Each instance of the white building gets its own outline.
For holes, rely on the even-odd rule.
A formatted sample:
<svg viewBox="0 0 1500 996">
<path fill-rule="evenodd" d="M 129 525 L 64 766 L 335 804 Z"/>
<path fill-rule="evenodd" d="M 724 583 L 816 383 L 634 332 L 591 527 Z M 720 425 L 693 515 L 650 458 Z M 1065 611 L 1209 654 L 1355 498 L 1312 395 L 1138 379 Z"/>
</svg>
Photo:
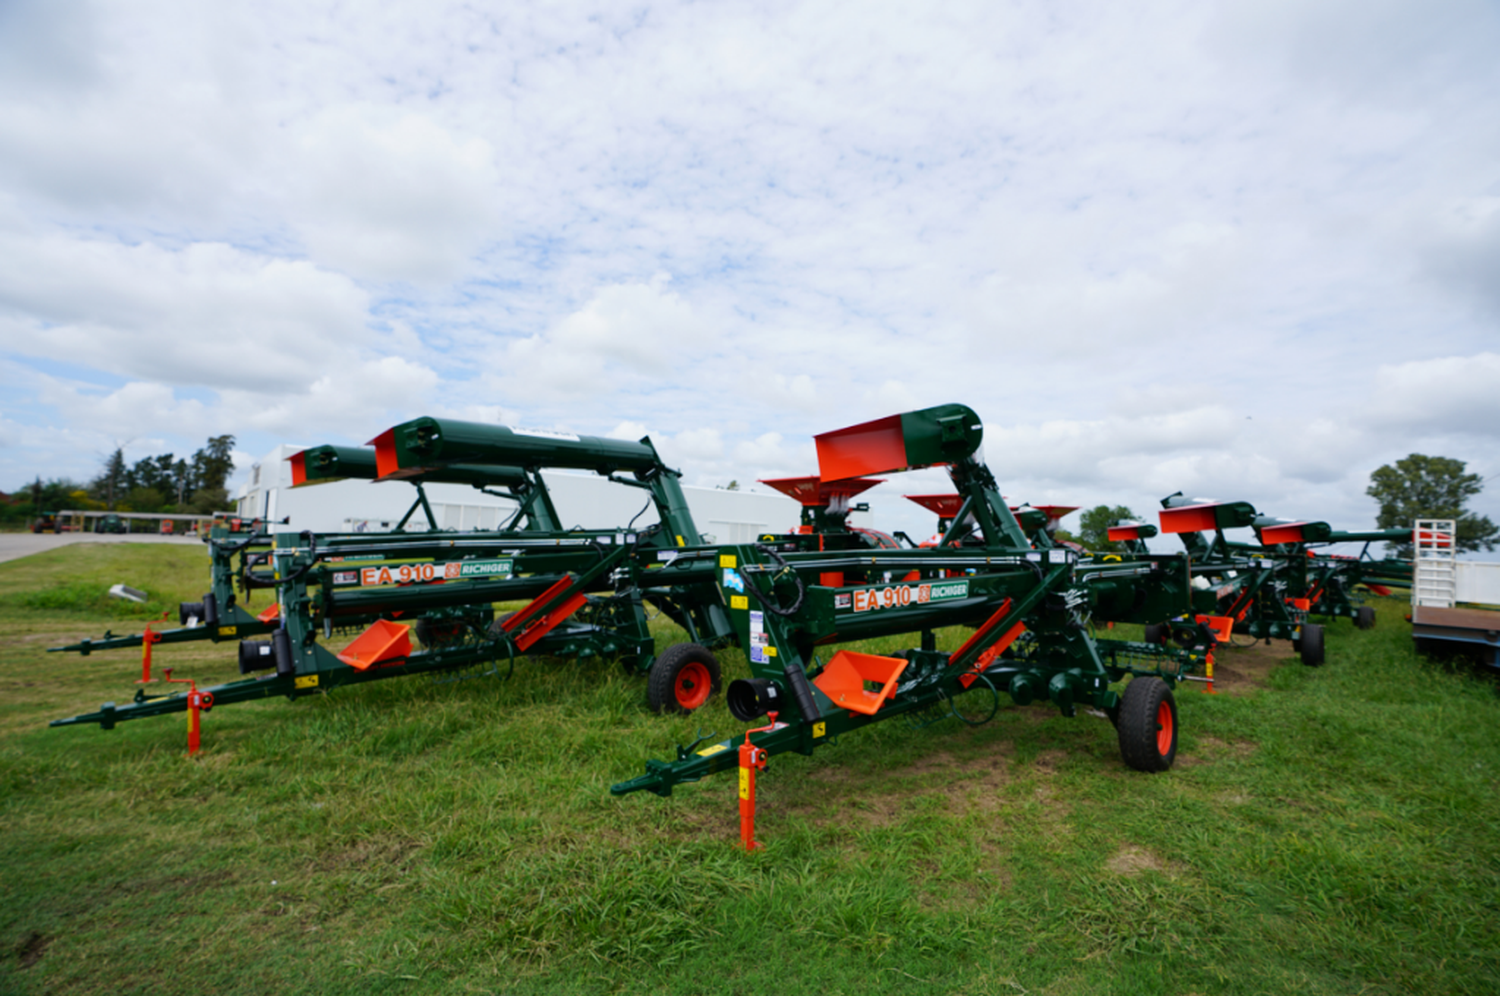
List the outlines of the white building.
<svg viewBox="0 0 1500 996">
<path fill-rule="evenodd" d="M 286 530 L 322 532 L 379 532 L 392 530 L 416 499 L 416 488 L 403 481 L 378 482 L 346 480 L 292 488 L 290 457 L 306 447 L 282 445 L 253 465 L 236 498 L 239 516 L 274 521 L 290 517 Z M 728 490 L 687 486 L 683 488 L 696 524 L 709 542 L 742 543 L 766 532 L 795 531 L 801 511 L 797 502 L 771 490 Z M 647 492 L 591 474 L 553 470 L 542 475 L 565 527 L 605 528 L 649 525 L 659 520 Z M 439 528 L 450 530 L 495 529 L 510 518 L 516 503 L 460 484 L 426 484 L 424 488 Z M 419 508 L 407 529 L 425 529 L 426 515 Z M 869 513 L 854 513 L 850 524 L 868 525 Z"/>
</svg>

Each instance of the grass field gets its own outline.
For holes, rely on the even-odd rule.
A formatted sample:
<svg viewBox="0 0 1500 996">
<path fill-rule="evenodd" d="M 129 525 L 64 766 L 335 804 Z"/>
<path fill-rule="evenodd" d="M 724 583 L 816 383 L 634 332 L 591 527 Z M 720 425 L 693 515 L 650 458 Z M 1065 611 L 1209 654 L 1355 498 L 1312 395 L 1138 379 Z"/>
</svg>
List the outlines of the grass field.
<svg viewBox="0 0 1500 996">
<path fill-rule="evenodd" d="M 204 752 L 189 762 L 181 717 L 131 721 L 112 731 L 45 728 L 46 721 L 131 697 L 138 652 L 64 657 L 43 649 L 81 636 L 140 629 L 144 613 L 201 597 L 208 567 L 202 552 L 161 545 L 75 546 L 0 565 L 0 993 L 625 993 L 1304 994 L 1500 992 L 1500 700 L 1489 677 L 1415 655 L 1400 601 L 1378 601 L 1379 627 L 1328 626 L 1328 665 L 1304 669 L 1283 644 L 1222 652 L 1220 695 L 1180 690 L 1181 749 L 1173 771 L 1147 776 L 1124 768 L 1108 721 L 1006 705 L 988 726 L 882 724 L 808 757 L 777 756 L 760 782 L 759 854 L 738 851 L 734 779 L 721 774 L 673 795 L 612 798 L 607 789 L 703 731 L 740 732 L 719 698 L 693 718 L 664 719 L 646 711 L 644 684 L 606 662 L 522 662 L 512 677 L 441 685 L 410 677 L 308 699 L 227 706 L 204 717 Z M 157 660 L 202 683 L 236 678 L 231 647 L 157 647 Z M 152 592 L 149 610 L 128 610 L 97 594 L 118 580 Z M 742 656 L 725 653 L 726 678 L 746 673 Z M 660 646 L 678 638 L 662 622 Z"/>
</svg>

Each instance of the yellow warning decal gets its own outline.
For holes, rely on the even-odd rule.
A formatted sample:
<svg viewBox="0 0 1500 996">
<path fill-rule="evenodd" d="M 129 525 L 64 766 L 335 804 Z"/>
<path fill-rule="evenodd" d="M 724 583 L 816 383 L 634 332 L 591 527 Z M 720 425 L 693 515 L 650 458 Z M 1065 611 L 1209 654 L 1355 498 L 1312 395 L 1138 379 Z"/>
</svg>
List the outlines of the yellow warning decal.
<svg viewBox="0 0 1500 996">
<path fill-rule="evenodd" d="M 819 738 L 824 736 L 826 732 L 826 722 L 818 722 L 813 724 L 813 734 L 814 738 Z"/>
<path fill-rule="evenodd" d="M 732 609 L 748 610 L 748 596 L 740 595 L 733 595 L 730 599 Z"/>
<path fill-rule="evenodd" d="M 722 554 L 719 558 L 719 567 L 726 568 L 732 569 L 737 567 L 737 556 L 730 554 Z"/>
<path fill-rule="evenodd" d="M 705 748 L 696 752 L 697 756 L 707 757 L 729 749 L 725 744 L 720 743 Z"/>
<path fill-rule="evenodd" d="M 739 770 L 739 799 L 748 801 L 750 789 L 750 769 L 742 767 Z"/>
<path fill-rule="evenodd" d="M 685 542 L 682 535 L 675 536 L 678 547 L 685 547 Z"/>
<path fill-rule="evenodd" d="M 294 684 L 295 688 L 309 688 L 318 686 L 319 682 L 319 677 L 316 673 L 311 675 L 301 676 L 294 678 Z"/>
<path fill-rule="evenodd" d="M 763 651 L 767 657 L 773 657 L 777 656 L 777 652 L 775 646 L 766 646 Z"/>
<path fill-rule="evenodd" d="M 218 632 L 220 636 L 232 636 L 237 634 L 237 626 L 223 626 L 219 628 Z"/>
</svg>

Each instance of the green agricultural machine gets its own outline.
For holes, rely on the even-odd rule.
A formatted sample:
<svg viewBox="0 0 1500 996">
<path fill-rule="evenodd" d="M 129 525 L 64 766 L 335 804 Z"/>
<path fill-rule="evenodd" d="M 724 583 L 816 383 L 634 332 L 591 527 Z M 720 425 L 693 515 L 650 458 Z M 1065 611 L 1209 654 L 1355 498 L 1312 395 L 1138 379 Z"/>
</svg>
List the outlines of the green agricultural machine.
<svg viewBox="0 0 1500 996">
<path fill-rule="evenodd" d="M 899 716 L 925 721 L 950 715 L 975 724 L 990 720 L 1006 696 L 1018 706 L 1045 700 L 1070 717 L 1081 707 L 1100 711 L 1115 723 L 1124 763 L 1141 771 L 1165 771 L 1175 759 L 1179 717 L 1173 689 L 1210 663 L 1214 637 L 1205 626 L 1201 645 L 1184 648 L 1090 636 L 1090 623 L 1102 619 L 1168 618 L 1192 609 L 1186 556 L 1127 557 L 1107 563 L 1085 564 L 1072 548 L 1037 548 L 1004 501 L 988 468 L 976 456 L 983 429 L 973 410 L 954 404 L 911 412 L 816 436 L 821 480 L 834 482 L 937 465 L 946 465 L 960 498 L 938 547 L 914 549 L 820 550 L 803 535 L 781 542 L 716 546 L 716 584 L 753 676 L 731 683 L 726 702 L 737 720 L 771 719 L 737 740 L 680 747 L 671 761 L 648 761 L 645 774 L 612 787 L 617 796 L 643 790 L 666 796 L 677 786 L 738 765 L 741 772 L 742 828 L 747 847 L 753 843 L 753 781 L 770 756 L 792 750 L 806 755 L 846 733 Z M 912 633 L 913 646 L 888 656 L 833 649 L 840 643 Z M 972 626 L 973 634 L 952 653 L 937 650 L 938 628 Z M 663 655 L 708 669 L 716 666 L 706 648 L 682 645 Z"/>
<path fill-rule="evenodd" d="M 1161 532 L 1178 534 L 1193 561 L 1194 576 L 1204 579 L 1197 597 L 1202 609 L 1211 595 L 1217 614 L 1233 619 L 1233 631 L 1258 639 L 1289 639 L 1306 665 L 1320 666 L 1325 660 L 1323 626 L 1309 618 L 1350 618 L 1358 628 L 1369 629 L 1375 624 L 1374 609 L 1357 603 L 1355 585 L 1375 585 L 1384 592 L 1383 581 L 1398 585 L 1409 582 L 1409 566 L 1397 562 L 1318 555 L 1312 545 L 1343 542 L 1369 542 L 1403 538 L 1406 531 L 1349 532 L 1334 530 L 1325 522 L 1279 520 L 1258 514 L 1250 503 L 1194 501 L 1178 493 L 1162 499 Z M 1260 542 L 1255 544 L 1230 541 L 1223 531 L 1233 528 L 1251 528 Z M 1170 624 L 1147 631 L 1149 640 L 1167 639 L 1171 632 Z"/>
<path fill-rule="evenodd" d="M 278 602 L 256 613 L 240 604 L 240 598 L 258 589 L 275 589 L 278 580 L 269 565 L 275 539 L 257 520 L 243 533 L 226 524 L 213 526 L 207 544 L 210 563 L 210 588 L 201 601 L 179 604 L 179 627 L 118 636 L 111 633 L 66 646 L 50 648 L 50 652 L 75 652 L 85 655 L 98 651 L 201 641 L 224 642 L 268 634 L 280 627 Z M 517 510 L 499 532 L 561 530 L 556 511 L 539 474 L 504 465 L 481 467 L 453 466 L 408 478 L 418 495 L 393 532 L 400 535 L 416 510 L 423 510 L 433 532 L 437 523 L 425 494 L 424 483 L 468 484 L 485 493 L 517 501 Z M 290 458 L 294 488 L 351 479 L 376 480 L 376 452 L 369 448 L 323 445 L 298 452 Z M 384 541 L 370 536 L 371 546 Z"/>
<path fill-rule="evenodd" d="M 1306 600 L 1293 592 L 1305 590 L 1304 564 L 1260 547 L 1258 557 L 1246 545 L 1233 543 L 1225 537 L 1225 529 L 1253 527 L 1260 517 L 1251 503 L 1235 501 L 1221 502 L 1186 499 L 1179 493 L 1161 499 L 1160 532 L 1179 536 L 1191 559 L 1199 587 L 1198 602 L 1215 604 L 1217 615 L 1231 618 L 1233 632 L 1244 633 L 1256 639 L 1286 639 L 1292 641 L 1306 666 L 1320 666 L 1324 659 L 1322 626 L 1308 622 Z M 1163 641 L 1176 636 L 1175 621 L 1147 629 L 1147 641 Z"/>
<path fill-rule="evenodd" d="M 489 675 L 523 655 L 618 657 L 627 668 L 650 675 L 649 698 L 657 711 L 695 709 L 717 688 L 717 672 L 700 681 L 696 671 L 658 667 L 645 606 L 661 610 L 685 629 L 696 645 L 719 648 L 735 638 L 713 582 L 713 557 L 688 554 L 688 540 L 702 544 L 674 470 L 664 467 L 648 439 L 636 443 L 592 437 L 529 434 L 504 427 L 420 418 L 388 430 L 373 442 L 377 479 L 482 481 L 514 488 L 529 527 L 558 520 L 538 473 L 543 466 L 588 469 L 646 491 L 661 521 L 641 529 L 545 530 L 456 534 L 442 532 L 327 536 L 278 534 L 263 575 L 250 563 L 251 582 L 276 586 L 276 610 L 260 617 L 273 638 L 239 642 L 241 673 L 271 672 L 191 693 L 154 696 L 139 688 L 132 703 L 53 722 L 57 725 L 97 723 L 106 729 L 123 720 L 281 695 L 293 698 L 346 685 L 410 674 Z M 326 475 L 366 476 L 365 454 L 328 453 L 326 459 L 313 465 Z M 367 621 L 370 626 L 348 647 L 336 654 L 318 641 L 338 628 Z M 530 600 L 518 611 L 495 619 L 493 603 Z M 413 650 L 412 634 L 426 649 Z"/>
<path fill-rule="evenodd" d="M 1334 530 L 1325 522 L 1275 520 L 1258 516 L 1253 527 L 1263 549 L 1250 551 L 1252 556 L 1265 556 L 1270 549 L 1287 559 L 1293 573 L 1288 585 L 1288 597 L 1305 601 L 1308 615 L 1331 619 L 1348 618 L 1360 629 L 1373 629 L 1376 619 L 1374 607 L 1363 605 L 1355 592 L 1356 586 L 1363 586 L 1377 594 L 1390 595 L 1392 587 L 1410 587 L 1412 571 L 1411 563 L 1388 558 L 1378 562 L 1368 557 L 1369 543 L 1400 541 L 1408 537 L 1411 531 L 1403 529 L 1359 531 Z M 1319 553 L 1316 547 L 1328 544 L 1363 542 L 1366 549 L 1357 557 L 1338 556 Z"/>
</svg>

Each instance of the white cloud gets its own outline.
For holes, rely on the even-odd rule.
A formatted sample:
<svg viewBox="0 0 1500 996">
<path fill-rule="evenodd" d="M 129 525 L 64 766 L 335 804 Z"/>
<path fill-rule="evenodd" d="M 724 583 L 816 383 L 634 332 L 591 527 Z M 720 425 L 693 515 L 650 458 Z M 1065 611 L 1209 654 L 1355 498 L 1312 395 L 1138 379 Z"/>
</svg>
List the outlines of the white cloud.
<svg viewBox="0 0 1500 996">
<path fill-rule="evenodd" d="M 258 255 L 221 243 L 193 243 L 177 251 L 154 244 L 123 245 L 113 242 L 11 232 L 0 234 L 0 347 L 14 354 L 52 359 L 169 383 L 272 390 L 299 388 L 349 358 L 366 335 L 367 296 L 345 278 L 305 263 Z"/>
<path fill-rule="evenodd" d="M 725 452 L 725 445 L 719 430 L 712 428 L 684 430 L 672 437 L 669 445 L 671 452 L 681 454 L 683 458 L 698 461 L 710 461 L 722 459 Z"/>
<path fill-rule="evenodd" d="M 1017 498 L 1149 502 L 1178 487 L 1260 498 L 1278 510 L 1368 516 L 1360 482 L 1377 464 L 1417 448 L 1500 464 L 1489 395 L 1500 284 L 1500 135 L 1492 126 L 1500 16 L 1481 0 L 1242 2 L 1216 6 L 954 2 L 939 8 L 778 3 L 656 4 L 647 16 L 593 2 L 441 8 L 396 2 L 368 10 L 272 1 L 251 7 L 14 3 L 0 13 L 0 348 L 12 362 L 0 409 L 27 460 L 43 436 L 84 466 L 105 443 L 69 411 L 122 419 L 167 447 L 195 449 L 208 425 L 260 453 L 285 437 L 364 440 L 393 422 L 424 413 L 603 434 L 648 426 L 689 477 L 710 483 L 813 472 L 812 433 L 923 405 L 962 400 L 986 415 L 991 466 Z"/>
<path fill-rule="evenodd" d="M 214 423 L 210 421 L 205 406 L 197 400 L 179 400 L 170 386 L 145 382 L 131 382 L 107 393 L 81 389 L 79 385 L 49 378 L 39 378 L 39 395 L 42 401 L 68 412 L 72 424 L 81 427 L 92 427 L 111 436 L 122 444 L 169 426 L 177 432 L 206 437 L 213 434 Z"/>
<path fill-rule="evenodd" d="M 626 421 L 618 424 L 606 434 L 606 438 L 629 441 L 635 441 L 649 434 L 644 423 Z"/>
<path fill-rule="evenodd" d="M 305 437 L 311 432 L 360 438 L 361 443 L 409 416 L 404 413 L 423 407 L 423 399 L 438 386 L 439 378 L 429 367 L 398 357 L 386 357 L 325 374 L 314 381 L 302 392 L 283 395 L 269 404 L 263 396 L 237 391 L 222 391 L 225 405 L 240 423 L 280 438 Z"/>
<path fill-rule="evenodd" d="M 475 252 L 487 240 L 499 238 L 499 176 L 492 147 L 481 137 L 458 137 L 429 117 L 366 105 L 341 105 L 323 109 L 293 128 L 293 156 L 282 165 L 291 182 L 296 220 L 315 261 L 365 279 L 447 283 L 464 274 Z"/>
<path fill-rule="evenodd" d="M 660 273 L 648 283 L 615 284 L 599 289 L 587 304 L 557 321 L 544 333 L 508 341 L 495 355 L 495 380 L 506 392 L 528 400 L 569 399 L 581 398 L 661 379 L 671 381 L 664 374 L 684 367 L 711 350 L 718 335 L 714 328 L 697 316 L 680 296 L 666 289 L 670 277 Z"/>
<path fill-rule="evenodd" d="M 1386 428 L 1399 427 L 1407 430 L 1500 438 L 1500 353 L 1485 352 L 1470 356 L 1454 356 L 1382 366 L 1376 371 L 1374 395 L 1380 402 L 1372 406 L 1365 417 L 1373 424 Z"/>
</svg>

